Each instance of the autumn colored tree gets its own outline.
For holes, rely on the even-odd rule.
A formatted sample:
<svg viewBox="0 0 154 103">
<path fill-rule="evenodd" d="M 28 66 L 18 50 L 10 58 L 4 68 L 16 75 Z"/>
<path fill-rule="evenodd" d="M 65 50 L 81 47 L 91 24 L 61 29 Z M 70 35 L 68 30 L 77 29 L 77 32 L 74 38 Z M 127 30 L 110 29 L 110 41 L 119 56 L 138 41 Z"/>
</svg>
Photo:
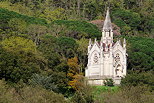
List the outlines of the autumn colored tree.
<svg viewBox="0 0 154 103">
<path fill-rule="evenodd" d="M 79 58 L 75 57 L 67 60 L 69 61 L 67 63 L 69 67 L 69 70 L 67 76 L 68 76 L 70 81 L 69 81 L 68 85 L 69 84 L 73 89 L 78 90 L 79 86 L 81 86 L 82 82 L 81 84 L 82 76 L 81 74 L 80 76 L 79 64 L 78 63 L 78 59 Z"/>
</svg>

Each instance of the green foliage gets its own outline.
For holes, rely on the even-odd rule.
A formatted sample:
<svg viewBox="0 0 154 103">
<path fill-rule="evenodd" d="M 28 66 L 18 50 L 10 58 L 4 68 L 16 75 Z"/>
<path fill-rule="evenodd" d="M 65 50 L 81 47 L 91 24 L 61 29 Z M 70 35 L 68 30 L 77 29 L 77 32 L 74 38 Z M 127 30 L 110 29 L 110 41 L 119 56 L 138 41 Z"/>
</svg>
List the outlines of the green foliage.
<svg viewBox="0 0 154 103">
<path fill-rule="evenodd" d="M 48 60 L 47 61 L 48 68 L 52 69 L 59 64 L 60 64 L 60 54 L 56 51 L 58 51 L 58 46 L 60 45 L 57 45 L 57 38 L 53 37 L 55 36 L 47 35 L 45 35 L 40 38 L 41 40 L 41 42 L 38 47 L 38 50 L 42 52 L 44 57 Z"/>
<path fill-rule="evenodd" d="M 41 36 L 47 33 L 48 29 L 47 27 L 42 25 L 36 24 L 32 24 L 27 27 L 27 32 L 30 37 L 35 43 L 36 44 L 38 45 L 40 42 Z"/>
<path fill-rule="evenodd" d="M 154 45 L 153 47 L 154 43 L 154 39 L 139 37 L 126 37 L 126 38 L 128 42 L 128 46 L 127 44 L 128 48 L 127 46 L 128 51 L 127 51 L 129 56 L 128 57 L 128 69 L 130 69 L 136 71 L 153 71 L 154 69 Z"/>
<path fill-rule="evenodd" d="M 54 24 L 61 25 L 65 25 L 67 28 L 73 32 L 77 32 L 77 34 L 81 34 L 79 33 L 83 34 L 87 34 L 82 36 L 82 37 L 91 38 L 97 37 L 97 38 L 101 36 L 101 32 L 99 30 L 95 25 L 88 23 L 84 21 L 75 21 L 61 20 L 57 20 L 53 22 Z"/>
<path fill-rule="evenodd" d="M 100 95 L 100 93 L 105 92 L 110 92 L 108 91 L 112 92 L 116 92 L 120 89 L 119 88 L 118 86 L 111 86 L 113 87 L 105 86 L 96 86 L 92 87 L 94 88 L 94 95 Z"/>
<path fill-rule="evenodd" d="M 67 90 L 69 90 L 68 85 L 68 80 L 67 76 L 65 72 L 51 72 L 47 75 L 50 77 L 51 76 L 52 83 L 53 83 L 57 86 L 57 90 L 59 90 L 56 92 L 64 94 L 66 96 L 70 95 L 71 94 L 73 93 Z M 69 92 L 70 92 L 70 94 L 66 94 Z"/>
<path fill-rule="evenodd" d="M 0 102 L 3 103 L 65 103 L 67 102 L 61 94 L 54 93 L 53 91 L 49 91 L 37 86 L 36 87 L 26 86 L 22 87 L 24 88 L 20 88 L 17 92 L 15 88 L 9 87 L 6 83 L 1 80 L 0 81 Z"/>
<path fill-rule="evenodd" d="M 0 15 L 1 13 L 0 18 L 0 22 L 1 22 L 0 26 L 1 28 L 5 28 L 7 23 L 7 22 L 14 18 L 20 18 L 18 19 L 23 20 L 28 24 L 35 24 L 46 25 L 47 23 L 44 19 L 34 18 L 36 17 L 31 17 L 24 15 L 22 15 L 12 11 L 8 11 L 7 9 L 0 8 Z"/>
<path fill-rule="evenodd" d="M 56 20 L 60 20 L 65 19 L 65 16 L 64 11 L 66 11 L 62 8 L 57 8 L 53 9 L 55 8 L 49 9 L 51 8 L 45 8 L 44 13 L 41 15 L 39 16 L 42 18 L 44 18 L 51 22 L 51 21 Z"/>
<path fill-rule="evenodd" d="M 87 64 L 87 51 L 88 43 L 89 43 L 88 39 L 82 38 L 81 39 L 76 41 L 78 45 L 77 52 L 78 57 L 81 69 L 80 71 L 82 72 Z"/>
<path fill-rule="evenodd" d="M 149 87 L 150 87 L 151 90 L 154 90 L 154 81 L 153 77 L 154 79 L 153 72 L 138 73 L 134 72 L 136 73 L 131 73 L 127 75 L 126 76 L 126 77 L 122 79 L 121 84 L 123 86 L 140 86 L 145 85 Z"/>
<path fill-rule="evenodd" d="M 101 94 L 97 95 L 96 99 L 95 100 L 96 103 L 142 103 L 140 102 L 147 103 L 152 103 L 154 99 L 153 98 L 154 94 L 153 96 L 153 92 L 150 92 L 147 87 L 143 86 L 129 87 L 127 87 L 129 86 L 122 88 L 115 92 L 102 92 Z"/>
<path fill-rule="evenodd" d="M 58 92 L 57 87 L 54 83 L 52 77 L 53 79 L 52 75 L 48 76 L 44 75 L 39 74 L 41 75 L 37 74 L 33 74 L 32 79 L 29 81 L 31 85 L 38 86 L 40 86 L 46 89 L 51 90 L 56 92 L 57 90 Z"/>
<path fill-rule="evenodd" d="M 60 37 L 57 39 L 57 43 L 59 46 L 59 50 L 61 53 L 61 55 L 65 55 L 66 58 L 69 58 L 74 57 L 75 53 L 76 48 L 77 50 L 77 45 L 76 41 L 72 38 L 68 37 Z"/>
<path fill-rule="evenodd" d="M 40 72 L 41 69 L 44 69 L 45 65 L 44 66 L 45 62 L 44 60 L 41 56 L 37 51 L 36 49 L 36 45 L 30 40 L 19 37 L 11 37 L 7 39 L 6 39 L 1 42 L 0 55 L 0 78 L 5 78 L 5 80 L 14 82 L 18 82 L 21 78 L 24 82 L 27 82 L 28 80 L 32 75 L 34 73 Z"/>
<path fill-rule="evenodd" d="M 133 12 L 129 10 L 119 9 L 117 9 L 112 12 L 113 22 L 121 28 L 122 35 L 123 34 L 128 35 L 129 34 L 133 34 L 129 32 L 131 31 L 129 30 L 133 31 L 131 30 L 137 30 L 139 28 L 141 21 L 141 19 L 140 14 Z"/>
<path fill-rule="evenodd" d="M 94 98 L 92 92 L 93 91 L 92 87 L 89 86 L 84 84 L 84 86 L 79 88 L 81 89 L 79 90 L 77 90 L 74 95 L 71 99 L 72 102 L 75 103 L 94 103 Z"/>
<path fill-rule="evenodd" d="M 27 23 L 23 20 L 22 19 L 14 18 L 12 19 L 8 22 L 9 28 L 13 31 L 17 31 L 21 33 L 24 33 L 26 30 Z"/>
<path fill-rule="evenodd" d="M 66 76 L 66 73 L 64 72 L 49 72 L 48 75 L 46 74 L 47 75 L 43 74 L 33 74 L 32 78 L 29 80 L 29 83 L 33 86 L 39 86 L 51 91 L 58 92 L 56 93 L 61 93 L 67 95 L 66 93 L 68 90 L 67 91 L 68 87 L 68 83 L 67 85 L 68 80 Z"/>
<path fill-rule="evenodd" d="M 88 23 L 91 20 L 98 18 L 104 19 L 107 5 L 109 2 L 113 22 L 119 26 L 121 30 L 121 34 L 128 35 L 128 36 L 133 35 L 147 36 L 153 38 L 154 16 L 153 0 L 110 0 L 102 2 L 101 0 L 0 0 L 0 38 L 1 42 L 0 49 L 0 79 L 13 82 L 16 88 L 10 88 L 4 83 L 0 81 L 0 102 L 9 103 L 7 102 L 16 103 L 27 103 L 31 102 L 35 103 L 54 102 L 60 103 L 65 101 L 63 97 L 56 94 L 50 90 L 69 96 L 75 94 L 72 98 L 72 102 L 83 103 L 89 103 L 94 102 L 93 92 L 89 86 L 81 87 L 85 85 L 77 81 L 80 80 L 80 76 L 71 74 L 70 67 L 74 68 L 79 72 L 84 72 L 84 69 L 87 64 L 87 52 L 88 38 L 101 38 L 101 32 L 95 25 Z M 125 79 L 122 80 L 122 85 L 126 85 L 126 89 L 123 88 L 117 91 L 113 89 L 114 87 L 102 87 L 99 89 L 99 95 L 95 102 L 109 102 L 114 103 L 129 102 L 144 102 L 151 103 L 153 95 L 151 94 L 153 89 L 153 72 L 144 73 L 142 72 L 153 71 L 154 69 L 154 40 L 152 39 L 140 37 L 134 37 L 126 37 L 127 42 L 128 64 L 128 70 L 138 73 L 131 73 L 127 75 Z M 22 87 L 15 83 L 22 81 L 27 83 L 29 79 L 33 87 Z M 74 91 L 68 84 L 70 80 L 73 85 L 77 85 L 80 90 Z M 151 93 L 142 87 L 138 87 L 138 85 L 145 85 L 151 89 Z M 108 81 L 107 84 L 112 85 L 112 81 Z M 70 58 L 77 57 L 73 62 Z M 44 88 L 36 87 L 36 84 Z M 130 87 L 127 85 L 132 85 L 136 87 Z M 104 95 L 100 93 L 105 91 Z M 73 80 L 70 79 L 72 75 Z M 69 62 L 66 61 L 69 59 Z"/>
<path fill-rule="evenodd" d="M 110 87 L 114 86 L 114 84 L 113 79 L 105 79 L 104 84 L 106 86 L 110 86 Z"/>
<path fill-rule="evenodd" d="M 30 40 L 20 37 L 11 37 L 7 39 L 6 39 L 1 42 L 2 47 L 6 50 L 10 52 L 17 53 L 23 54 L 21 53 L 24 52 L 28 54 L 29 53 L 36 53 L 36 45 Z"/>
</svg>

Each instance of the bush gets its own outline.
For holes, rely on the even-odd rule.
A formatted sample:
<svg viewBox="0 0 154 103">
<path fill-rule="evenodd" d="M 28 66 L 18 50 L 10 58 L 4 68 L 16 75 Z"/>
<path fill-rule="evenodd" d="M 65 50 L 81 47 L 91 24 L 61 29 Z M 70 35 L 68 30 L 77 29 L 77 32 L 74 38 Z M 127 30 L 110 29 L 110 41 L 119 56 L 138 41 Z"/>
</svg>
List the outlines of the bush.
<svg viewBox="0 0 154 103">
<path fill-rule="evenodd" d="M 30 84 L 36 86 L 40 86 L 46 89 L 54 91 L 57 91 L 57 86 L 53 83 L 52 76 L 53 75 L 48 76 L 36 74 L 33 74 L 31 81 L 30 79 Z"/>
<path fill-rule="evenodd" d="M 31 78 L 29 82 L 32 86 L 40 86 L 44 88 L 45 89 L 56 92 L 57 93 L 61 93 L 67 95 L 66 92 L 68 92 L 68 83 L 67 85 L 68 79 L 67 81 L 66 74 L 63 72 L 50 72 L 52 73 L 48 75 L 46 74 L 47 75 L 43 74 L 45 75 L 41 74 L 35 74 L 32 76 L 32 80 Z"/>
<path fill-rule="evenodd" d="M 87 81 L 84 79 L 86 78 L 81 77 L 80 80 L 82 78 L 83 80 L 77 81 L 81 83 L 76 83 L 81 85 L 78 85 L 78 90 L 76 90 L 76 91 L 72 98 L 71 99 L 72 102 L 75 103 L 93 103 L 94 101 L 93 88 L 86 83 Z"/>
<path fill-rule="evenodd" d="M 66 101 L 63 96 L 63 95 L 55 93 L 51 91 L 46 90 L 40 87 L 37 87 L 25 86 L 22 88 L 20 88 L 17 92 L 16 89 L 8 86 L 4 81 L 0 80 L 0 103 L 66 103 Z"/>
<path fill-rule="evenodd" d="M 154 95 L 153 94 L 154 92 L 150 92 L 146 86 L 135 86 L 137 87 L 131 86 L 125 86 L 127 87 L 119 88 L 119 90 L 115 92 L 110 91 L 106 92 L 101 92 L 97 97 L 95 100 L 95 103 L 153 103 L 153 99 Z"/>
<path fill-rule="evenodd" d="M 144 73 L 133 73 L 129 74 L 124 78 L 123 78 L 121 82 L 121 86 L 125 87 L 126 86 L 140 86 L 138 85 L 143 86 L 145 86 L 143 85 L 147 86 L 152 90 L 154 90 L 154 78 L 153 80 L 154 77 L 153 72 L 146 72 Z"/>
<path fill-rule="evenodd" d="M 86 86 L 86 87 L 76 91 L 74 95 L 71 100 L 72 102 L 77 103 L 93 103 L 94 101 L 93 95 L 92 92 L 92 88 L 90 86 Z"/>
<path fill-rule="evenodd" d="M 104 84 L 106 86 L 110 86 L 110 87 L 114 86 L 114 84 L 113 79 L 105 79 Z"/>
<path fill-rule="evenodd" d="M 148 88 L 144 86 L 138 86 L 134 87 L 132 86 L 129 86 L 122 88 L 116 92 L 103 92 L 98 96 L 100 97 L 95 100 L 95 103 L 153 103 L 153 99 L 154 101 L 153 96 L 154 96 L 153 94 L 154 92 L 149 92 Z"/>
</svg>

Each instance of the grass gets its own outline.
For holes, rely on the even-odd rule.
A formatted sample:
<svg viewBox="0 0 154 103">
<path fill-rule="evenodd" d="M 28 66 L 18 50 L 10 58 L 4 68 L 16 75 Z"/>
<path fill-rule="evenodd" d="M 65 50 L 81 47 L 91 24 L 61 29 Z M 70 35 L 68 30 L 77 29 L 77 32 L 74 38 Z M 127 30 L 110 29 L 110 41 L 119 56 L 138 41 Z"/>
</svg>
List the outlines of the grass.
<svg viewBox="0 0 154 103">
<path fill-rule="evenodd" d="M 103 98 L 105 97 L 102 97 L 102 94 L 106 93 L 105 94 L 110 92 L 111 93 L 115 93 L 119 90 L 121 89 L 117 86 L 110 87 L 108 86 L 93 86 L 94 90 L 93 91 L 94 100 L 105 100 Z"/>
<path fill-rule="evenodd" d="M 110 87 L 108 86 L 96 86 L 92 87 L 94 88 L 94 95 L 98 94 L 96 95 L 98 95 L 102 93 L 103 92 L 115 92 L 119 90 L 119 87 L 117 86 Z"/>
</svg>

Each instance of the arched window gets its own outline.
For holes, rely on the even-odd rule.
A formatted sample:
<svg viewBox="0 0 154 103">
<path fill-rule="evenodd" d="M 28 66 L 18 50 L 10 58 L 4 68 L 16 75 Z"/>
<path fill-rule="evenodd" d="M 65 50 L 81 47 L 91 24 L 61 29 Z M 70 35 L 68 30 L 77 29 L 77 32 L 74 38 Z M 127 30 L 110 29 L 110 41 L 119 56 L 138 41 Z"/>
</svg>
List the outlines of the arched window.
<svg viewBox="0 0 154 103">
<path fill-rule="evenodd" d="M 117 53 L 115 59 L 116 62 L 120 61 L 120 57 L 119 53 Z"/>
</svg>

